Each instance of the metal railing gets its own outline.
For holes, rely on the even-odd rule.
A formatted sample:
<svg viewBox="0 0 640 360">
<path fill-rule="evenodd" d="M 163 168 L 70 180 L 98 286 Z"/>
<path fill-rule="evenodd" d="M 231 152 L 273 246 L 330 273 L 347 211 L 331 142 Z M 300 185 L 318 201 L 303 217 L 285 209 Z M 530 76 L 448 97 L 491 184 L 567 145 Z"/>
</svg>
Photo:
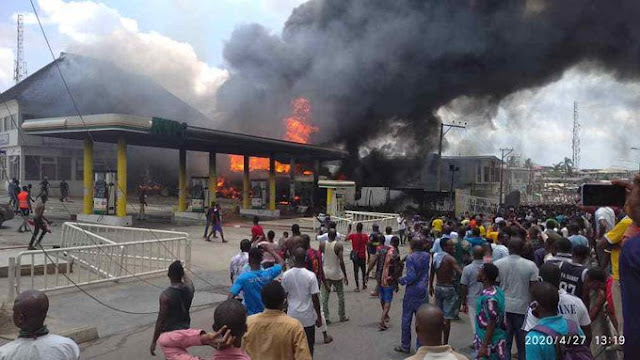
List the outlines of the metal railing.
<svg viewBox="0 0 640 360">
<path fill-rule="evenodd" d="M 186 267 L 190 269 L 191 257 L 191 244 L 187 233 L 160 230 L 156 230 L 67 222 L 62 225 L 62 241 L 59 248 L 25 251 L 9 259 L 8 279 L 9 283 L 9 300 L 13 301 L 15 295 L 26 289 L 37 289 L 43 291 L 55 290 L 114 281 L 165 272 L 172 261 L 179 260 L 183 261 Z"/>
<path fill-rule="evenodd" d="M 372 232 L 374 223 L 378 225 L 381 232 L 385 231 L 386 227 L 391 227 L 393 232 L 397 231 L 398 225 L 397 220 L 398 214 L 392 213 L 366 212 L 358 211 L 345 211 L 346 217 L 349 218 L 352 224 L 363 223 L 363 232 Z"/>
<path fill-rule="evenodd" d="M 498 198 L 489 198 L 473 196 L 466 193 L 462 191 L 456 190 L 455 197 L 455 210 L 456 216 L 460 216 L 466 212 L 473 214 L 477 214 L 482 213 L 486 214 L 495 212 L 498 206 Z"/>
<path fill-rule="evenodd" d="M 104 244 L 48 249 L 26 251 L 19 253 L 15 259 L 10 259 L 9 274 L 10 287 L 9 292 L 10 302 L 14 296 L 24 290 L 35 289 L 43 291 L 50 291 L 86 285 L 95 284 L 166 272 L 168 267 L 173 261 L 178 260 L 185 262 L 186 268 L 190 267 L 191 244 L 189 238 L 183 237 L 175 238 L 114 244 Z"/>
<path fill-rule="evenodd" d="M 188 233 L 163 230 L 114 226 L 83 223 L 71 222 L 65 222 L 62 227 L 62 238 L 61 247 L 92 245 L 104 243 L 112 243 L 110 244 L 136 241 L 155 240 L 179 237 L 188 237 Z"/>
<path fill-rule="evenodd" d="M 349 225 L 353 226 L 351 231 L 355 231 L 355 224 L 359 223 L 363 223 L 363 232 L 368 233 L 372 232 L 374 223 L 378 225 L 381 232 L 384 232 L 386 227 L 392 227 L 393 232 L 397 231 L 398 225 L 397 220 L 398 214 L 390 213 L 367 212 L 359 211 L 345 211 L 345 217 L 331 216 L 331 221 L 336 222 L 336 229 L 338 233 L 345 234 L 349 233 Z M 318 232 L 319 223 L 314 218 L 313 226 L 314 232 Z"/>
</svg>

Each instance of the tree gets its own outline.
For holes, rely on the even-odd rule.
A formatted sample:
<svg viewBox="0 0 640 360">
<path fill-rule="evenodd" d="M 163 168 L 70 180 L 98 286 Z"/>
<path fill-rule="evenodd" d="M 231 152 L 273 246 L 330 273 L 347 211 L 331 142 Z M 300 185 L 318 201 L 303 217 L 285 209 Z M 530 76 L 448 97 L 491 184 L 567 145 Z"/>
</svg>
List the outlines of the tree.
<svg viewBox="0 0 640 360">
<path fill-rule="evenodd" d="M 507 165 L 508 168 L 514 168 L 519 166 L 518 159 L 516 156 L 512 156 L 508 158 Z"/>
<path fill-rule="evenodd" d="M 567 176 L 569 176 L 573 175 L 574 171 L 574 165 L 572 159 L 565 157 L 562 163 L 562 166 L 564 171 Z"/>
<path fill-rule="evenodd" d="M 530 170 L 532 170 L 534 165 L 532 160 L 531 158 L 527 158 L 524 163 L 524 167 Z"/>
</svg>

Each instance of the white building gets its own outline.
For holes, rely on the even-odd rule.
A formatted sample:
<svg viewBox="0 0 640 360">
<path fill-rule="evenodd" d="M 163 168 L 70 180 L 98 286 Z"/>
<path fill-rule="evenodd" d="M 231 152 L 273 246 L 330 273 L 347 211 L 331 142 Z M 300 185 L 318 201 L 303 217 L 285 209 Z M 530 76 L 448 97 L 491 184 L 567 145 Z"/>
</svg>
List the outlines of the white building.
<svg viewBox="0 0 640 360">
<path fill-rule="evenodd" d="M 53 187 L 53 196 L 57 193 L 57 187 L 60 180 L 68 180 L 72 195 L 82 195 L 82 142 L 77 141 L 25 135 L 19 129 L 24 120 L 70 116 L 97 114 L 113 113 L 166 118 L 195 125 L 205 126 L 211 123 L 207 117 L 190 106 L 147 77 L 127 72 L 110 63 L 78 55 L 62 53 L 59 58 L 44 67 L 0 95 L 0 189 L 6 189 L 9 180 L 16 177 L 22 185 L 31 183 L 37 192 L 39 182 L 46 174 Z M 115 152 L 112 144 L 95 144 L 95 171 L 115 170 Z M 140 148 L 131 147 L 129 168 L 132 177 L 140 174 L 141 163 L 148 166 L 148 161 L 140 156 Z M 74 100 L 66 90 L 58 71 L 58 67 L 64 76 Z M 158 162 L 162 162 L 162 150 L 156 149 L 153 156 Z M 178 169 L 175 161 L 163 162 Z"/>
</svg>

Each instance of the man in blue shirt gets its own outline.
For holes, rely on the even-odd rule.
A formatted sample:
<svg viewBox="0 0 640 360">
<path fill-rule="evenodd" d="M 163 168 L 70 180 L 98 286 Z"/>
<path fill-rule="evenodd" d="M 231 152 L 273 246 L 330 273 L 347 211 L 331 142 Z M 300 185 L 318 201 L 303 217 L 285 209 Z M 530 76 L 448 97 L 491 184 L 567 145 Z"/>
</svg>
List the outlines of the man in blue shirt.
<svg viewBox="0 0 640 360">
<path fill-rule="evenodd" d="M 465 238 L 471 245 L 471 249 L 476 246 L 483 246 L 486 242 L 486 240 L 480 236 L 480 230 L 478 227 L 474 227 L 476 228 L 471 229 L 471 235 Z"/>
<path fill-rule="evenodd" d="M 409 353 L 411 349 L 411 327 L 413 316 L 423 304 L 428 303 L 428 293 L 427 288 L 430 263 L 430 256 L 428 252 L 424 250 L 424 240 L 420 239 L 415 239 L 411 241 L 411 253 L 405 258 L 406 276 L 399 279 L 399 283 L 406 286 L 403 302 L 402 326 L 402 344 L 393 348 L 396 352 Z M 419 341 L 416 346 L 416 349 L 420 347 Z"/>
<path fill-rule="evenodd" d="M 586 338 L 584 334 L 577 324 L 570 320 L 566 320 L 562 315 L 558 315 L 558 311 L 559 295 L 557 289 L 552 284 L 545 282 L 538 282 L 532 288 L 532 296 L 534 301 L 531 305 L 533 314 L 539 319 L 538 325 L 526 334 L 525 340 L 526 360 L 556 360 L 556 349 L 555 342 L 560 343 L 560 336 L 571 335 L 578 335 L 581 342 L 583 338 L 586 345 Z M 553 336 L 549 333 L 554 332 Z M 570 342 L 574 343 L 575 339 Z"/>
<path fill-rule="evenodd" d="M 250 270 L 239 275 L 231 287 L 229 297 L 230 299 L 238 295 L 242 291 L 244 294 L 244 302 L 247 309 L 247 314 L 250 315 L 263 312 L 264 308 L 261 296 L 261 291 L 263 287 L 275 279 L 282 271 L 284 265 L 284 261 L 273 248 L 265 246 L 263 248 L 259 247 L 252 248 L 249 252 L 249 262 Z M 262 269 L 261 264 L 263 257 L 263 251 L 269 252 L 278 263 L 272 267 L 267 269 Z"/>
</svg>

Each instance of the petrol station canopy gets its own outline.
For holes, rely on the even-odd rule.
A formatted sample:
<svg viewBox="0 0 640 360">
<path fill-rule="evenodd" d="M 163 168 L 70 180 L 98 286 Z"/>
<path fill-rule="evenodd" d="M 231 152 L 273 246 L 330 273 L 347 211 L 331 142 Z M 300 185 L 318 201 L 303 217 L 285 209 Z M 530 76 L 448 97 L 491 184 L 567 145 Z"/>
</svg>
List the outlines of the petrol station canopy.
<svg viewBox="0 0 640 360">
<path fill-rule="evenodd" d="M 349 154 L 345 151 L 321 146 L 297 143 L 288 141 L 192 126 L 169 119 L 118 114 L 94 114 L 96 115 L 67 116 L 26 120 L 22 125 L 22 129 L 26 134 L 68 139 L 83 140 L 89 137 L 95 142 L 116 143 L 123 137 L 128 145 L 180 149 L 205 152 L 244 155 L 259 157 L 271 157 L 282 163 L 289 163 L 292 157 L 296 162 L 315 161 L 328 161 L 345 159 Z"/>
</svg>

